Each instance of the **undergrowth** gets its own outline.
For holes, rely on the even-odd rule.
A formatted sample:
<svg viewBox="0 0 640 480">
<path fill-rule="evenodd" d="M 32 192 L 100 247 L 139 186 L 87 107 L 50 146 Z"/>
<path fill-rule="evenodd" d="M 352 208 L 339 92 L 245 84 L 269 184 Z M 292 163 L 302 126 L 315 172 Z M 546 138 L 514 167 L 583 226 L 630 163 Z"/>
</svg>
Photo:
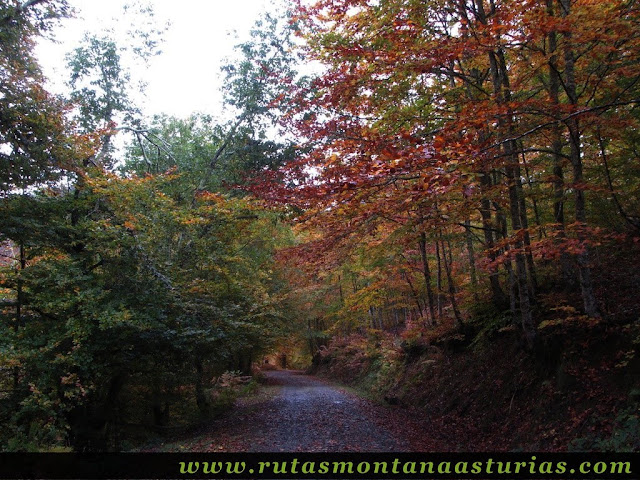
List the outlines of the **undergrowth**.
<svg viewBox="0 0 640 480">
<path fill-rule="evenodd" d="M 320 352 L 315 372 L 341 381 L 382 402 L 417 409 L 449 438 L 456 439 L 442 449 L 489 450 L 545 450 L 632 451 L 640 449 L 640 389 L 639 321 L 622 326 L 587 320 L 563 311 L 540 323 L 538 345 L 531 353 L 524 350 L 517 329 L 510 327 L 502 316 L 480 316 L 466 326 L 465 335 L 447 325 L 439 326 L 436 334 L 413 330 L 400 337 L 379 331 L 336 339 Z"/>
</svg>

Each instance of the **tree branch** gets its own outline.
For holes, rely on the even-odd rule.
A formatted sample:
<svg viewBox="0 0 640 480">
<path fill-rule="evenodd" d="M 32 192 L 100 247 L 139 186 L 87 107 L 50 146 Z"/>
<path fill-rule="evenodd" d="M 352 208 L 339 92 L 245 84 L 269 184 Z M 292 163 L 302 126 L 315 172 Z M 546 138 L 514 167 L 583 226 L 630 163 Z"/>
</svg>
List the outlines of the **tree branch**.
<svg viewBox="0 0 640 480">
<path fill-rule="evenodd" d="M 240 125 L 244 122 L 248 114 L 247 112 L 244 112 L 237 120 L 231 128 L 222 142 L 214 154 L 208 165 L 207 169 L 204 175 L 194 193 L 194 201 L 197 194 L 203 190 L 212 173 L 216 167 L 219 160 L 223 152 L 225 151 Z"/>
<path fill-rule="evenodd" d="M 479 153 L 485 153 L 491 150 L 499 147 L 507 143 L 517 141 L 533 134 L 543 129 L 551 126 L 559 122 L 565 122 L 581 115 L 588 113 L 601 111 L 603 112 L 611 108 L 636 104 L 640 104 L 640 99 L 634 99 L 624 102 L 616 102 L 598 106 L 581 109 L 561 119 L 548 122 L 538 125 L 535 127 L 516 136 L 504 139 L 485 148 L 479 151 Z"/>
<path fill-rule="evenodd" d="M 16 8 L 11 12 L 3 17 L 2 20 L 4 22 L 8 22 L 14 18 L 18 15 L 24 13 L 28 9 L 41 3 L 46 3 L 51 0 L 28 0 L 23 3 Z"/>
</svg>

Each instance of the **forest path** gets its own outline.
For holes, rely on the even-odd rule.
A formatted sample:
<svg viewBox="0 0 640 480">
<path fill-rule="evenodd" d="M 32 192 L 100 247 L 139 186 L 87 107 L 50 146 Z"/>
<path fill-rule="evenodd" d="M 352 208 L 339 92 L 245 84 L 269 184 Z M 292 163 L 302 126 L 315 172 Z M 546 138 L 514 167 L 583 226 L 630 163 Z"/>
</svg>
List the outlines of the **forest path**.
<svg viewBox="0 0 640 480">
<path fill-rule="evenodd" d="M 177 448 L 165 445 L 159 449 L 189 451 L 268 452 L 287 451 L 322 452 L 371 451 L 411 451 L 412 428 L 406 417 L 407 413 L 401 409 L 377 405 L 335 386 L 324 380 L 295 371 L 265 371 L 266 381 L 259 394 L 240 399 L 229 414 L 213 422 L 194 437 L 180 440 Z"/>
</svg>

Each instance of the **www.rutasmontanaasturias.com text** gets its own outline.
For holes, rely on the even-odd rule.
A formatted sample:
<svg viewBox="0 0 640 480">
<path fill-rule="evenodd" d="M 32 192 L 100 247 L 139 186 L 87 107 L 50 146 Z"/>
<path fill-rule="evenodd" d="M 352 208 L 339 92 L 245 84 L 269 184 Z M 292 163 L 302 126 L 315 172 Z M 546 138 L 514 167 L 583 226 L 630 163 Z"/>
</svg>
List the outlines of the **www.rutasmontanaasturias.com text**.
<svg viewBox="0 0 640 480">
<path fill-rule="evenodd" d="M 392 461 L 300 461 L 295 458 L 290 461 L 259 461 L 253 466 L 244 461 L 230 462 L 179 462 L 179 471 L 181 475 L 214 474 L 240 475 L 245 474 L 270 474 L 277 475 L 300 474 L 306 475 L 311 474 L 353 474 L 357 475 L 378 474 L 409 475 L 448 475 L 452 474 L 483 475 L 538 474 L 542 475 L 575 474 L 589 475 L 594 473 L 599 474 L 631 474 L 631 463 L 622 461 L 584 461 L 572 466 L 566 461 L 539 461 L 535 455 L 528 461 L 494 461 L 491 457 L 484 461 L 467 462 L 463 461 L 402 461 L 396 458 Z"/>
</svg>

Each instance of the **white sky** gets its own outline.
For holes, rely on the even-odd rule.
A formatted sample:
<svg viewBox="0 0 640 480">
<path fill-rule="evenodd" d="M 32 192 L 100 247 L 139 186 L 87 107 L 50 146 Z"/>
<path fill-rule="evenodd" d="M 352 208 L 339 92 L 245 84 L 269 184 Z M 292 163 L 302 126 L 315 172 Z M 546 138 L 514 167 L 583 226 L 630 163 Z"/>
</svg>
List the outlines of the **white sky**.
<svg viewBox="0 0 640 480">
<path fill-rule="evenodd" d="M 165 113 L 184 118 L 194 112 L 210 113 L 216 116 L 223 116 L 220 91 L 222 84 L 220 69 L 224 59 L 232 54 L 234 45 L 248 38 L 248 33 L 261 12 L 275 2 L 267 0 L 148 0 L 154 8 L 158 24 L 163 25 L 168 19 L 172 24 L 166 33 L 161 56 L 154 58 L 146 72 L 134 72 L 148 82 L 147 99 L 143 107 L 145 114 Z M 51 91 L 61 92 L 66 78 L 64 55 L 79 45 L 85 31 L 97 31 L 117 23 L 113 18 L 121 17 L 125 0 L 69 0 L 78 12 L 76 19 L 66 20 L 53 34 L 60 43 L 42 42 L 38 50 L 39 59 L 50 82 Z"/>
</svg>

